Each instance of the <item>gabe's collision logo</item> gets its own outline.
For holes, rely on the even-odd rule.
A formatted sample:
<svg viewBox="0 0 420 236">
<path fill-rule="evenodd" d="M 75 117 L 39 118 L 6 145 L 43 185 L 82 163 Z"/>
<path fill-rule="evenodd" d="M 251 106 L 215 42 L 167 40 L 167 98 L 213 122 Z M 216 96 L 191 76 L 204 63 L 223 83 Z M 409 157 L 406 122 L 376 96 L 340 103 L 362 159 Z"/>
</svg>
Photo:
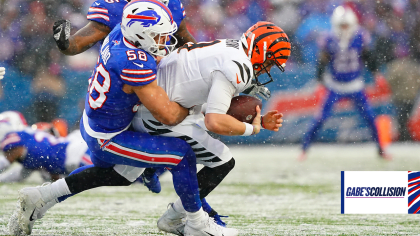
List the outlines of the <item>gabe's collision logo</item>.
<svg viewBox="0 0 420 236">
<path fill-rule="evenodd" d="M 407 187 L 348 187 L 346 191 L 346 198 L 403 198 L 405 195 Z"/>
</svg>

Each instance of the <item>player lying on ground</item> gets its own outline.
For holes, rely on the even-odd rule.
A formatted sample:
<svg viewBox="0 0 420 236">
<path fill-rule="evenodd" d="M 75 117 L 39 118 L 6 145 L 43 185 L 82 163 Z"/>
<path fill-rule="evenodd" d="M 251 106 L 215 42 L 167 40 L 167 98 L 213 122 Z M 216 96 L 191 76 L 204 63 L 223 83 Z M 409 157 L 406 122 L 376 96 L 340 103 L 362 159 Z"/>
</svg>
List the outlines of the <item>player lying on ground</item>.
<svg viewBox="0 0 420 236">
<path fill-rule="evenodd" d="M 65 138 L 57 138 L 46 132 L 39 130 L 35 130 L 29 127 L 22 130 L 16 130 L 7 120 L 0 120 L 0 148 L 5 155 L 0 157 L 0 172 L 7 169 L 14 161 L 18 162 L 23 166 L 17 166 L 6 173 L 0 174 L 0 182 L 14 182 L 21 181 L 28 177 L 34 170 L 44 170 L 51 175 L 50 179 L 54 180 L 58 179 L 60 174 L 67 175 L 79 167 L 92 164 L 90 157 L 90 152 L 79 131 L 75 131 Z"/>
<path fill-rule="evenodd" d="M 41 218 L 49 208 L 56 204 L 59 200 L 89 189 L 102 186 L 128 186 L 139 177 L 145 167 L 169 167 L 173 176 L 174 187 L 186 211 L 188 221 L 185 227 L 184 235 L 208 235 L 223 236 L 238 235 L 237 230 L 224 228 L 216 224 L 201 208 L 196 171 L 196 158 L 192 149 L 184 140 L 174 138 L 154 136 L 129 130 L 130 124 L 140 103 L 150 110 L 157 120 L 167 125 L 177 125 L 188 115 L 188 110 L 169 100 L 167 94 L 156 82 L 156 60 L 166 51 L 171 51 L 175 44 L 165 45 L 176 28 L 169 10 L 165 5 L 154 0 L 139 0 L 130 2 L 124 9 L 122 24 L 115 27 L 105 40 L 101 48 L 99 59 L 91 78 L 80 127 L 82 135 L 92 153 L 91 159 L 94 165 L 80 168 L 67 177 L 46 186 L 22 189 L 19 193 L 20 206 L 9 221 L 9 229 L 13 235 L 23 233 L 30 234 L 35 220 Z M 157 22 L 147 23 L 149 18 L 154 18 Z"/>
<path fill-rule="evenodd" d="M 178 125 L 174 126 L 168 126 L 160 123 L 146 107 L 142 105 L 133 120 L 133 125 L 136 130 L 162 136 L 175 137 L 186 140 L 193 149 L 197 158 L 197 163 L 205 166 L 197 174 L 200 191 L 200 199 L 206 197 L 227 175 L 234 168 L 235 162 L 228 147 L 220 141 L 211 137 L 205 130 L 222 135 L 240 135 L 247 136 L 259 133 L 260 129 L 260 122 L 268 130 L 278 131 L 282 121 L 282 114 L 272 110 L 262 117 L 262 123 L 260 116 L 260 108 L 256 107 L 258 114 L 252 124 L 241 122 L 226 114 L 229 108 L 232 97 L 242 92 L 250 86 L 253 76 L 258 82 L 258 76 L 264 73 L 268 73 L 273 65 L 283 68 L 290 54 L 291 44 L 282 29 L 269 22 L 259 22 L 254 25 L 242 36 L 241 40 L 220 40 L 196 44 L 188 43 L 160 61 L 157 72 L 158 83 L 167 93 L 170 100 L 176 102 L 185 107 L 194 107 L 195 112 Z M 180 198 L 162 215 L 158 222 L 159 229 L 175 234 L 182 235 L 186 215 Z M 205 117 L 201 112 L 201 106 L 207 102 Z"/>
<path fill-rule="evenodd" d="M 370 36 L 368 32 L 359 26 L 357 17 L 353 10 L 346 7 L 340 6 L 335 9 L 331 18 L 332 27 L 332 33 L 324 40 L 319 57 L 320 62 L 317 69 L 317 78 L 324 84 L 328 91 L 328 94 L 324 103 L 321 111 L 313 120 L 308 130 L 303 138 L 302 153 L 298 160 L 306 160 L 306 152 L 322 125 L 328 118 L 331 114 L 332 110 L 334 104 L 343 99 L 351 99 L 354 103 L 357 109 L 370 128 L 373 140 L 377 143 L 379 155 L 385 159 L 390 159 L 381 146 L 379 142 L 378 133 L 375 123 L 375 115 L 373 110 L 366 97 L 364 80 L 362 75 L 365 64 L 371 72 L 377 73 L 377 64 L 369 51 L 370 41 Z M 322 76 L 328 64 L 331 74 L 322 80 Z"/>
<path fill-rule="evenodd" d="M 129 1 L 122 0 L 118 1 L 96 0 L 89 9 L 87 16 L 89 23 L 73 35 L 70 36 L 71 25 L 69 21 L 65 20 L 61 20 L 56 22 L 53 27 L 54 37 L 59 48 L 64 54 L 73 55 L 83 52 L 98 42 L 103 40 L 116 25 L 120 25 L 124 7 Z M 188 42 L 197 43 L 189 32 L 186 26 L 185 11 L 182 4 L 179 0 L 165 0 L 161 1 L 171 10 L 174 20 L 178 27 L 174 35 L 178 41 L 177 46 L 183 45 Z M 150 191 L 157 193 L 161 192 L 161 188 L 157 175 L 150 175 L 148 179 L 143 173 L 139 179 L 147 186 Z M 220 218 L 217 212 L 211 208 L 207 202 L 203 199 L 203 208 L 221 225 L 226 225 Z M 260 90 L 250 88 L 251 95 L 257 94 L 264 95 L 265 99 L 269 95 L 269 91 L 264 86 L 259 86 Z"/>
</svg>

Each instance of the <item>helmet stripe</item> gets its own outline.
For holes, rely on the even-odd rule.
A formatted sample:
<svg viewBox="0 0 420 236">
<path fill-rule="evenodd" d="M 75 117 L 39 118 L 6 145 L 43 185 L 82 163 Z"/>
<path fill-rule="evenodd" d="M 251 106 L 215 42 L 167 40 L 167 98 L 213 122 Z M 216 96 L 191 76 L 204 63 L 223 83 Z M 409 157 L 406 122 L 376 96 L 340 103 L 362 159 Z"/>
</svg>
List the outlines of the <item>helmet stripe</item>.
<svg viewBox="0 0 420 236">
<path fill-rule="evenodd" d="M 253 32 L 258 29 L 262 27 L 275 26 L 277 25 L 274 24 L 263 24 L 265 25 L 261 25 L 250 31 Z"/>
<path fill-rule="evenodd" d="M 132 1 L 125 6 L 124 9 L 128 7 L 130 5 L 137 2 L 150 2 L 158 5 L 164 9 L 171 19 L 171 24 L 173 21 L 173 17 L 171 12 L 168 8 L 167 6 L 160 2 L 155 0 L 134 0 L 136 1 Z"/>
<path fill-rule="evenodd" d="M 278 38 L 272 42 L 270 46 L 267 48 L 269 49 L 275 45 L 276 44 L 280 42 L 289 42 L 289 40 L 285 37 L 280 37 Z"/>
<path fill-rule="evenodd" d="M 275 59 L 287 59 L 290 57 L 288 56 L 278 56 L 280 57 L 275 57 Z"/>
<path fill-rule="evenodd" d="M 281 34 L 284 32 L 280 32 L 276 31 L 278 32 L 270 32 L 262 34 L 255 38 L 254 43 L 253 42 L 254 48 L 258 42 L 264 38 L 269 36 L 272 35 L 277 34 Z"/>
<path fill-rule="evenodd" d="M 278 49 L 277 50 L 273 52 L 273 56 L 274 55 L 278 52 L 280 51 L 287 50 L 291 51 L 291 48 L 285 47 Z"/>
</svg>

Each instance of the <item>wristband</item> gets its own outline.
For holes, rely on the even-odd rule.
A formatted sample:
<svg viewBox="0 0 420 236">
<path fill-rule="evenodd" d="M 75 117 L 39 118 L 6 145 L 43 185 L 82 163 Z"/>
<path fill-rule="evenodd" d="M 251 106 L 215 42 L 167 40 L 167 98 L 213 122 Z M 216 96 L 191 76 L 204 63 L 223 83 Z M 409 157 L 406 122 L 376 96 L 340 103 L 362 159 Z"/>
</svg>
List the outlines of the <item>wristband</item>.
<svg viewBox="0 0 420 236">
<path fill-rule="evenodd" d="M 254 126 L 250 124 L 243 122 L 245 124 L 246 128 L 244 134 L 241 135 L 243 136 L 249 136 L 253 134 L 254 132 Z"/>
<path fill-rule="evenodd" d="M 265 127 L 263 123 L 263 117 L 261 114 L 261 120 L 260 118 L 261 124 L 261 128 L 264 129 L 265 129 Z"/>
</svg>

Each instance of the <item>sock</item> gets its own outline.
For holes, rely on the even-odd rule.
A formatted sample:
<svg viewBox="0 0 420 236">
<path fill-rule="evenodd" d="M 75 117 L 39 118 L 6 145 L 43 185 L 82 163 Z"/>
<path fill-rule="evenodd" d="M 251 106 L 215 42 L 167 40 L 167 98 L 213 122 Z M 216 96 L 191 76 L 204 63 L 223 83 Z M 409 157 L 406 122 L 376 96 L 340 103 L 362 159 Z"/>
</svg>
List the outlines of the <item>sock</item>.
<svg viewBox="0 0 420 236">
<path fill-rule="evenodd" d="M 187 215 L 187 219 L 192 225 L 197 226 L 201 224 L 201 223 L 206 217 L 205 213 L 201 207 L 200 210 L 196 212 L 186 212 Z"/>
<path fill-rule="evenodd" d="M 181 199 L 179 198 L 178 198 L 173 205 L 173 209 L 178 213 L 180 213 L 185 214 L 186 212 L 186 211 L 183 206 L 182 203 Z"/>
<path fill-rule="evenodd" d="M 71 194 L 66 182 L 65 179 L 60 179 L 50 185 L 41 187 L 42 189 L 43 190 L 40 189 L 41 194 L 44 201 L 48 202 L 59 197 L 66 195 Z"/>
</svg>

